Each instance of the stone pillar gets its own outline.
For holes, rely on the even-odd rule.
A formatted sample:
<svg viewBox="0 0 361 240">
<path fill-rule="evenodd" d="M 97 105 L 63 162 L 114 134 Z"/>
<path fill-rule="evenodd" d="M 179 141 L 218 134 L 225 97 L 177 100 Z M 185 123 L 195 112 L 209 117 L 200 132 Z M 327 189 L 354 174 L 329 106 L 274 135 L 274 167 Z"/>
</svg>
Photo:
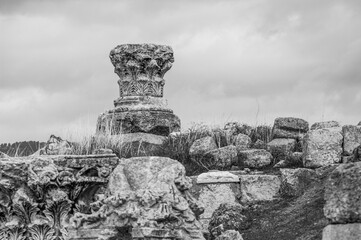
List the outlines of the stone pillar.
<svg viewBox="0 0 361 240">
<path fill-rule="evenodd" d="M 164 77 L 165 73 L 171 68 L 174 61 L 173 51 L 170 46 L 147 44 L 125 44 L 115 47 L 110 53 L 110 59 L 115 69 L 115 73 L 119 76 L 118 84 L 120 97 L 114 101 L 115 108 L 104 113 L 98 117 L 97 128 L 97 133 L 109 133 L 112 135 L 141 132 L 165 136 L 172 132 L 180 130 L 180 121 L 171 109 L 167 108 L 167 103 L 163 96 L 163 90 L 165 82 Z"/>
</svg>

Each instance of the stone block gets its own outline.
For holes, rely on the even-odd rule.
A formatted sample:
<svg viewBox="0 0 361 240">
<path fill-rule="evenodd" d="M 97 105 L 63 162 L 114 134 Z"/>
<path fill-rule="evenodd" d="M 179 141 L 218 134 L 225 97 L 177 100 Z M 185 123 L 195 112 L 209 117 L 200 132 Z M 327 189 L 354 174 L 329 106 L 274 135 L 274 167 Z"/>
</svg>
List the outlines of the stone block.
<svg viewBox="0 0 361 240">
<path fill-rule="evenodd" d="M 235 137 L 234 142 L 233 142 L 235 146 L 236 146 L 238 151 L 243 150 L 249 149 L 251 145 L 252 141 L 250 137 L 247 135 L 240 133 Z"/>
<path fill-rule="evenodd" d="M 340 127 L 341 127 L 340 123 L 336 121 L 325 121 L 323 122 L 317 122 L 312 125 L 310 129 L 311 130 L 315 130 L 327 128 Z"/>
<path fill-rule="evenodd" d="M 272 158 L 272 157 L 271 153 L 263 149 L 252 149 L 248 150 L 243 150 L 239 152 L 238 151 L 238 156 L 239 166 L 249 168 L 262 168 L 267 166 L 271 164 Z"/>
<path fill-rule="evenodd" d="M 304 134 L 308 131 L 309 127 L 308 122 L 302 119 L 298 118 L 288 117 L 284 117 L 286 118 L 276 118 L 274 122 L 273 130 L 272 132 L 273 138 L 289 138 L 298 139 L 302 138 Z"/>
<path fill-rule="evenodd" d="M 210 151 L 217 149 L 217 146 L 215 141 L 212 137 L 208 136 L 195 140 L 197 141 L 194 141 L 190 148 L 189 153 L 192 156 L 201 156 Z"/>
<path fill-rule="evenodd" d="M 305 167 L 311 168 L 315 168 L 330 165 L 341 162 L 343 136 L 341 127 L 334 127 L 332 128 L 328 128 L 313 130 L 309 131 L 306 135 L 304 139 L 303 158 L 303 163 Z"/>
<path fill-rule="evenodd" d="M 335 169 L 330 175 L 327 183 L 325 189 L 325 200 L 324 213 L 326 217 L 333 223 L 350 223 L 361 222 L 361 202 L 360 198 L 361 188 L 361 162 L 354 163 L 342 164 Z"/>
<path fill-rule="evenodd" d="M 246 203 L 261 201 L 272 201 L 275 197 L 279 195 L 280 185 L 281 187 L 281 182 L 278 176 L 274 175 L 239 175 L 241 185 L 240 188 L 241 190 L 240 201 Z"/>
<path fill-rule="evenodd" d="M 351 224 L 340 224 L 330 225 L 326 226 L 323 230 L 322 236 L 322 240 L 360 240 L 361 238 L 361 223 L 355 223 Z"/>
<path fill-rule="evenodd" d="M 285 196 L 298 196 L 302 195 L 307 188 L 315 181 L 317 181 L 317 175 L 315 170 L 308 169 L 302 168 L 298 168 L 296 169 L 281 169 L 281 194 Z"/>
<path fill-rule="evenodd" d="M 208 152 L 204 154 L 203 159 L 207 162 L 209 166 L 219 169 L 226 169 L 230 168 L 233 164 L 237 164 L 237 159 L 238 161 L 236 147 L 232 145 L 224 147 L 215 149 Z"/>
<path fill-rule="evenodd" d="M 345 125 L 342 129 L 344 138 L 343 149 L 343 154 L 349 156 L 353 154 L 354 149 L 361 145 L 361 126 Z"/>
<path fill-rule="evenodd" d="M 226 183 L 239 183 L 240 181 L 238 176 L 226 171 L 211 171 L 209 172 L 200 174 L 197 178 L 197 184 L 207 184 Z"/>
<path fill-rule="evenodd" d="M 267 150 L 272 154 L 273 158 L 279 160 L 284 159 L 289 155 L 295 150 L 296 143 L 296 139 L 278 138 L 273 140 L 267 144 Z"/>
</svg>

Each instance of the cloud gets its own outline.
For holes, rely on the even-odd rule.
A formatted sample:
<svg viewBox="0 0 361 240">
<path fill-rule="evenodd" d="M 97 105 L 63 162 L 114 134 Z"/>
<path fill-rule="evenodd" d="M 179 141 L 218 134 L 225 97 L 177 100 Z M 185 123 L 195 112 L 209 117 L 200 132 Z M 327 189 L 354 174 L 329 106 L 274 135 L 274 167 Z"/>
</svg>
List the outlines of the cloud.
<svg viewBox="0 0 361 240">
<path fill-rule="evenodd" d="M 174 67 L 166 74 L 165 96 L 174 112 L 180 116 L 185 127 L 193 121 L 223 122 L 230 119 L 253 123 L 266 122 L 271 124 L 274 118 L 280 116 L 299 116 L 311 122 L 334 119 L 347 123 L 355 123 L 360 120 L 356 110 L 361 101 L 359 64 L 361 53 L 361 36 L 358 30 L 361 26 L 360 1 L 321 0 L 317 1 L 278 0 L 274 1 L 190 1 L 141 0 L 137 1 L 98 1 L 94 0 L 80 1 L 16 1 L 0 0 L 0 66 L 0 114 L 0 142 L 28 139 L 45 140 L 48 134 L 68 128 L 72 129 L 86 117 L 88 125 L 95 128 L 96 115 L 112 107 L 112 101 L 118 97 L 117 78 L 108 57 L 109 51 L 118 44 L 148 42 L 171 45 L 175 53 Z"/>
</svg>

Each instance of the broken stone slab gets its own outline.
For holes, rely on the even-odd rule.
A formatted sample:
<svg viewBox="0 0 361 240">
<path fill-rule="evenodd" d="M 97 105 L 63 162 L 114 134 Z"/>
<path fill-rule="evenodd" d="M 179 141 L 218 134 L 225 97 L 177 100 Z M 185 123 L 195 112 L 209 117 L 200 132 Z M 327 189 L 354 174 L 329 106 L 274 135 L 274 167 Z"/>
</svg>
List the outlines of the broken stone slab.
<svg viewBox="0 0 361 240">
<path fill-rule="evenodd" d="M 311 130 L 315 130 L 327 128 L 340 127 L 341 127 L 340 123 L 336 121 L 325 121 L 323 122 L 317 122 L 312 125 L 310 129 Z"/>
<path fill-rule="evenodd" d="M 325 189 L 325 195 L 324 197 L 326 202 L 324 206 L 324 213 L 326 218 L 332 223 L 353 223 L 361 221 L 361 206 L 360 202 L 361 182 L 361 162 L 354 163 L 342 164 L 335 169 L 330 175 L 327 183 Z"/>
<path fill-rule="evenodd" d="M 239 175 L 241 185 L 240 188 L 241 193 L 240 196 L 240 201 L 243 203 L 249 203 L 261 201 L 270 201 L 275 199 L 279 195 L 279 191 L 281 186 L 281 181 L 279 177 L 275 175 Z"/>
<path fill-rule="evenodd" d="M 271 153 L 263 149 L 251 149 L 249 150 L 243 150 L 238 152 L 238 160 L 239 166 L 249 168 L 262 168 L 267 166 L 271 164 L 272 158 L 272 157 Z"/>
<path fill-rule="evenodd" d="M 254 144 L 253 142 L 252 148 L 255 149 L 267 149 L 267 144 L 263 141 L 259 139 L 257 139 L 257 140 Z"/>
<path fill-rule="evenodd" d="M 194 141 L 189 150 L 190 157 L 191 156 L 201 156 L 210 151 L 217 149 L 217 146 L 215 141 L 212 136 L 208 136 L 196 140 Z"/>
<path fill-rule="evenodd" d="M 32 156 L 49 155 L 70 155 L 74 153 L 74 151 L 73 144 L 69 142 L 66 140 L 64 140 L 60 137 L 53 135 L 51 135 L 49 139 L 46 143 L 44 147 L 35 152 Z"/>
<path fill-rule="evenodd" d="M 353 154 L 354 149 L 361 145 L 361 126 L 346 125 L 344 126 L 343 126 L 342 130 L 344 138 L 343 147 L 343 154 L 349 156 Z"/>
<path fill-rule="evenodd" d="M 326 226 L 323 230 L 322 236 L 322 240 L 359 240 L 361 235 L 361 223 L 353 223 L 351 224 L 333 224 Z"/>
<path fill-rule="evenodd" d="M 308 169 L 302 168 L 298 168 L 296 169 L 280 169 L 281 173 L 281 194 L 284 196 L 301 196 L 308 187 L 316 181 L 317 181 L 317 174 L 315 170 Z"/>
<path fill-rule="evenodd" d="M 197 184 L 205 184 L 224 183 L 239 183 L 240 181 L 238 176 L 231 173 L 227 171 L 210 171 L 212 172 L 203 173 L 197 176 Z"/>
<path fill-rule="evenodd" d="M 272 132 L 273 138 L 286 138 L 301 139 L 306 132 L 308 131 L 309 127 L 309 126 L 308 122 L 304 120 L 299 118 L 287 117 L 283 117 L 281 118 L 277 118 L 275 119 L 273 128 Z"/>
<path fill-rule="evenodd" d="M 238 232 L 248 229 L 251 225 L 252 220 L 250 215 L 248 212 L 246 207 L 244 207 L 238 203 L 223 203 L 215 210 L 209 223 L 208 229 L 211 234 L 213 238 L 217 237 L 221 235 L 228 230 L 234 230 Z"/>
<path fill-rule="evenodd" d="M 315 168 L 330 165 L 337 163 L 341 161 L 343 137 L 341 127 L 334 127 L 330 128 L 326 128 L 314 130 L 310 130 L 306 135 L 304 139 L 303 158 L 303 163 L 304 167 L 311 168 Z"/>
<path fill-rule="evenodd" d="M 277 160 L 284 159 L 289 155 L 295 150 L 296 143 L 296 139 L 278 138 L 273 140 L 267 144 L 267 150 L 272 154 L 273 158 Z"/>
<path fill-rule="evenodd" d="M 204 154 L 205 155 L 201 158 L 204 159 L 212 168 L 221 169 L 229 169 L 233 164 L 237 164 L 237 159 L 238 161 L 236 147 L 232 145 L 224 147 L 215 149 L 208 152 Z"/>
</svg>

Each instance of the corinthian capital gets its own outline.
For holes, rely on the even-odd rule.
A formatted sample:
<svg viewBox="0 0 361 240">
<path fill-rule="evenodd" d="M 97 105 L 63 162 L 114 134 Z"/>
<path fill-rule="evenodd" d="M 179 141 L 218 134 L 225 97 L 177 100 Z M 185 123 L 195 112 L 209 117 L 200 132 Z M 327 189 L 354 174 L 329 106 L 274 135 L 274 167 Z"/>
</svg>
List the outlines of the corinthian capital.
<svg viewBox="0 0 361 240">
<path fill-rule="evenodd" d="M 115 72 L 120 78 L 118 82 L 120 89 L 120 97 L 131 96 L 146 96 L 161 97 L 163 96 L 164 76 L 167 71 L 171 68 L 174 61 L 173 52 L 172 48 L 169 46 L 150 44 L 123 44 L 125 45 L 120 45 L 110 51 L 110 59 L 115 68 Z"/>
</svg>

